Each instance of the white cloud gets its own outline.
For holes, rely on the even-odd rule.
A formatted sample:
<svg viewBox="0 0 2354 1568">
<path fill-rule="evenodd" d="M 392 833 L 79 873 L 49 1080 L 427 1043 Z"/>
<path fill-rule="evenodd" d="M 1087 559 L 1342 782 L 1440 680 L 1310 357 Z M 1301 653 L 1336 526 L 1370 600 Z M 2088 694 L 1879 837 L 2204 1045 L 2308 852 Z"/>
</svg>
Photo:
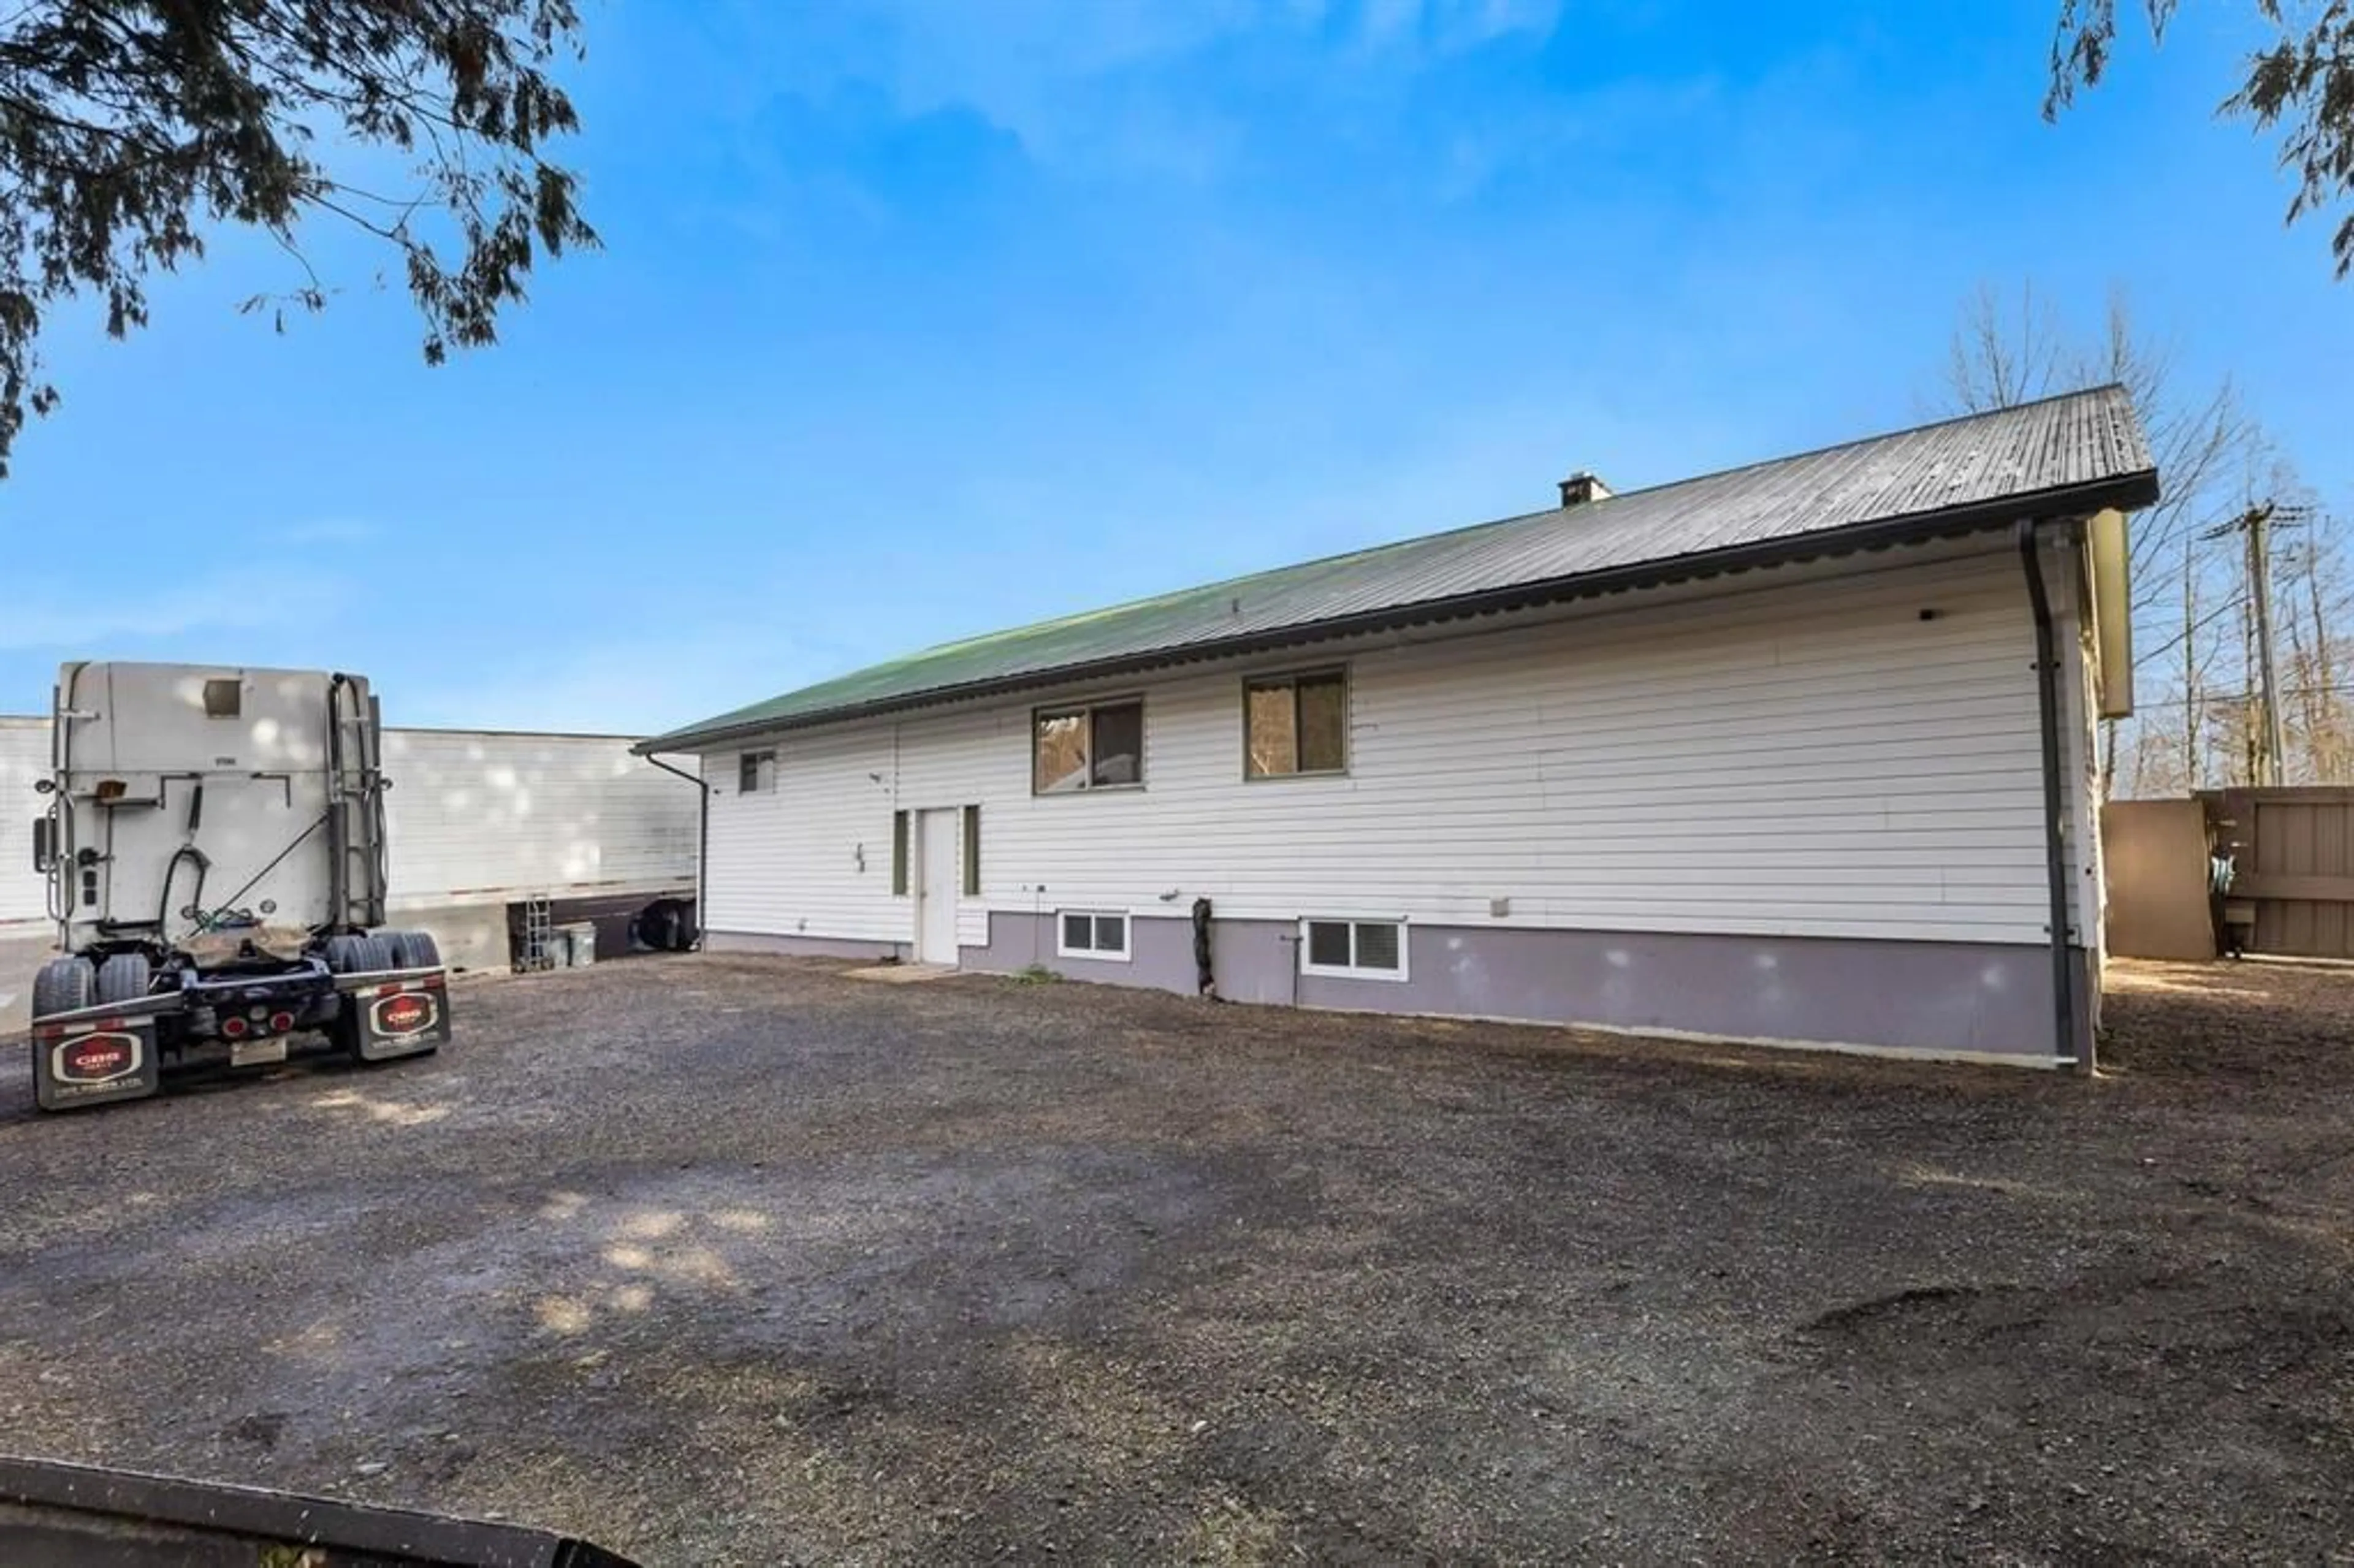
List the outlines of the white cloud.
<svg viewBox="0 0 2354 1568">
<path fill-rule="evenodd" d="M 1267 83 L 1268 70 L 1291 82 L 1288 96 L 1309 100 L 1333 89 L 1330 59 L 1335 49 L 1349 58 L 1349 97 L 1413 75 L 1447 57 L 1510 36 L 1542 41 L 1560 24 L 1561 0 L 993 0 L 988 5 L 941 4 L 941 0 L 872 0 L 832 14 L 836 24 L 812 38 L 797 35 L 792 54 L 781 59 L 757 41 L 772 36 L 766 7 L 743 9 L 743 36 L 727 54 L 760 63 L 763 97 L 779 87 L 821 97 L 847 84 L 879 84 L 904 116 L 962 107 L 1011 133 L 1037 163 L 1084 174 L 1156 175 L 1200 184 L 1231 166 L 1245 135 L 1220 94 L 1188 79 L 1181 67 L 1213 51 L 1252 50 L 1260 64 L 1244 76 Z"/>
</svg>

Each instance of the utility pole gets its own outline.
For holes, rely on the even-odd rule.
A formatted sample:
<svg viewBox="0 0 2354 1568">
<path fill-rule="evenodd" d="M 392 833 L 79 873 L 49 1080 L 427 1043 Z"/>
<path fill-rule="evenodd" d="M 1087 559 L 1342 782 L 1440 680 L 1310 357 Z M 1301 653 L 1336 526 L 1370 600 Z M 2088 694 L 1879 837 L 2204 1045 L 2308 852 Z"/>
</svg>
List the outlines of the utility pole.
<svg viewBox="0 0 2354 1568">
<path fill-rule="evenodd" d="M 2243 740 L 2248 754 L 2250 783 L 2260 788 L 2282 783 L 2285 747 L 2278 700 L 2271 605 L 2269 539 L 2276 505 L 2267 500 L 2207 533 L 2211 539 L 2236 531 L 2243 535 L 2247 592 L 2243 627 L 2247 645 L 2243 665 L 2253 675 L 2255 687 L 2246 705 L 2255 710 L 2246 717 Z"/>
<path fill-rule="evenodd" d="M 2278 699 L 2271 601 L 2269 526 L 2274 508 L 2268 503 L 2250 509 L 2244 519 L 2260 681 L 2262 736 L 2264 754 L 2258 783 L 2274 786 L 2282 784 L 2285 747 Z"/>
</svg>

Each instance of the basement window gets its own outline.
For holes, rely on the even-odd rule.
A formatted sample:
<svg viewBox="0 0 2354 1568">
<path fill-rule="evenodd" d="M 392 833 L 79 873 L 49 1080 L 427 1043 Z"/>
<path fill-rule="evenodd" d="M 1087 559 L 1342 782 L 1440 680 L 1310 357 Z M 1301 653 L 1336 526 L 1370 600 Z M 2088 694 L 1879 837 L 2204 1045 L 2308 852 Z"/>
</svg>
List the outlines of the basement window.
<svg viewBox="0 0 2354 1568">
<path fill-rule="evenodd" d="M 773 749 L 741 753 L 739 757 L 739 792 L 745 794 L 772 792 L 776 786 L 776 767 L 777 754 Z"/>
<path fill-rule="evenodd" d="M 1403 981 L 1407 979 L 1405 927 L 1403 921 L 1310 918 L 1301 921 L 1300 944 L 1301 972 L 1312 975 Z"/>
<path fill-rule="evenodd" d="M 1141 699 L 1132 699 L 1039 710 L 1034 715 L 1034 793 L 1041 795 L 1109 789 L 1138 788 L 1143 784 L 1143 705 Z"/>
<path fill-rule="evenodd" d="M 1126 961 L 1129 959 L 1129 917 L 1123 914 L 1089 911 L 1059 911 L 1058 916 L 1058 955 L 1065 958 L 1080 958 Z"/>
<path fill-rule="evenodd" d="M 1249 680 L 1245 686 L 1246 774 L 1248 779 L 1341 774 L 1347 770 L 1348 693 L 1345 671 L 1327 670 Z"/>
</svg>

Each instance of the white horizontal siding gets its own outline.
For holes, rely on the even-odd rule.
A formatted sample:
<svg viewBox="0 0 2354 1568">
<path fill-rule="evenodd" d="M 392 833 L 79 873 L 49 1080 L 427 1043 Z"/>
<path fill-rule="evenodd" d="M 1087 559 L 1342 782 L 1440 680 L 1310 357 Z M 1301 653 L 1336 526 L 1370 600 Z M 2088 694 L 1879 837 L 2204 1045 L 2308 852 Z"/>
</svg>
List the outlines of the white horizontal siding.
<svg viewBox="0 0 2354 1568">
<path fill-rule="evenodd" d="M 890 893 L 893 736 L 885 726 L 806 739 L 779 758 L 778 791 L 749 795 L 738 794 L 736 754 L 705 758 L 705 778 L 715 786 L 709 808 L 709 867 L 701 905 L 704 922 L 711 929 L 906 940 L 905 916 L 893 927 Z M 780 901 L 778 889 L 793 890 Z"/>
<path fill-rule="evenodd" d="M 1243 780 L 1239 675 L 1287 663 L 1263 659 L 1100 687 L 1146 695 L 1146 789 L 1037 799 L 1029 792 L 1029 702 L 782 735 L 774 793 L 735 795 L 733 753 L 716 755 L 709 925 L 715 929 L 907 941 L 913 904 L 890 895 L 891 811 L 981 803 L 983 896 L 964 905 L 963 940 L 983 941 L 982 911 L 1087 907 L 1173 913 L 1206 895 L 1222 916 L 1286 918 L 1323 910 L 1498 925 L 2014 942 L 2043 941 L 2047 909 L 2031 627 L 2016 556 L 1947 552 L 1744 576 L 1707 597 L 1621 598 L 1538 626 L 1486 622 L 1318 649 L 1290 664 L 1349 663 L 1351 767 L 1343 778 Z"/>
</svg>

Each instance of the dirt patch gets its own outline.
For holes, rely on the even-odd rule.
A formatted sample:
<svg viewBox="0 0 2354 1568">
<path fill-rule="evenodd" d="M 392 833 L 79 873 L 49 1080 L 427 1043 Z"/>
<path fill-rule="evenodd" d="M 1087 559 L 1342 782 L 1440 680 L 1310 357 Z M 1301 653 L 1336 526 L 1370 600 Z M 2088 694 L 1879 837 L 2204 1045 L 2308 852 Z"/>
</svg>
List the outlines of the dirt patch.
<svg viewBox="0 0 2354 1568">
<path fill-rule="evenodd" d="M 1210 1562 L 1759 1558 L 2325 1559 L 2354 1536 L 2354 1081 L 2344 971 L 2134 966 L 2119 972 L 2103 1080 L 1670 1045 L 1555 1032 L 1256 1010 L 1079 985 L 861 984 L 820 963 L 696 957 L 462 987 L 459 1041 L 437 1059 L 372 1071 L 313 1068 L 80 1118 L 36 1118 L 20 1065 L 0 1071 L 0 1427 L 27 1451 L 509 1517 L 599 1537 L 653 1563 L 1176 1559 Z"/>
<path fill-rule="evenodd" d="M 2354 965 L 2254 959 L 2200 965 L 2138 961 L 2114 965 L 2105 1001 L 2104 1065 L 2120 1072 L 2183 1080 L 2204 1094 L 2276 1086 L 2300 1074 L 2315 1074 L 2327 1083 L 2354 1075 Z"/>
</svg>

